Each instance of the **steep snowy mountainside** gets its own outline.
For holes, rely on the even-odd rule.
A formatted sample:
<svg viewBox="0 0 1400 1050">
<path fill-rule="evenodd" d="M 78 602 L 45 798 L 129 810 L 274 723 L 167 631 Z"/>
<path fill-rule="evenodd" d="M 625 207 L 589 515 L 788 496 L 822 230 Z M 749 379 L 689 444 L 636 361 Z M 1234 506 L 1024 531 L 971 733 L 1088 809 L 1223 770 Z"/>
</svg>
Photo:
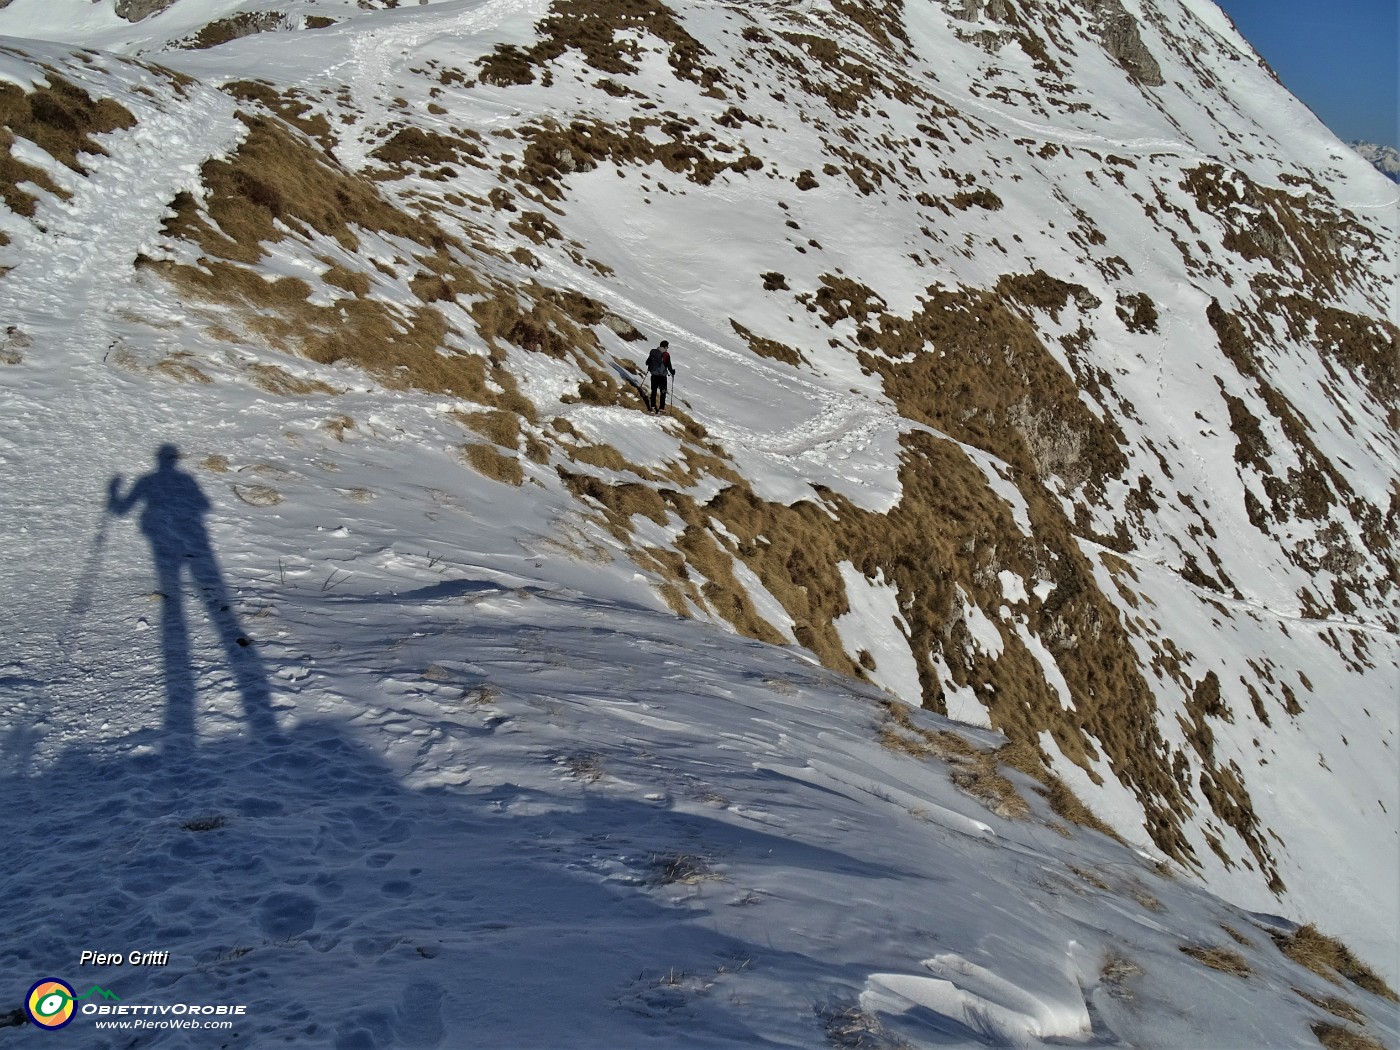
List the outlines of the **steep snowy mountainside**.
<svg viewBox="0 0 1400 1050">
<path fill-rule="evenodd" d="M 166 372 L 114 371 L 58 338 L 55 322 L 0 397 L 26 432 L 5 435 L 6 478 L 19 475 L 23 510 L 4 558 L 7 586 L 4 677 L 0 831 L 18 842 L 45 812 L 45 836 L 0 870 L 8 934 L 0 948 L 9 1011 L 33 976 L 95 977 L 128 1005 L 228 1002 L 247 1006 L 232 1032 L 100 1030 L 86 1013 L 62 1037 L 82 1047 L 270 1045 L 383 1048 L 837 1047 L 1130 1045 L 1315 1047 L 1392 1045 L 1400 1031 L 1383 986 L 1317 933 L 1230 904 L 1110 836 L 1066 824 L 1035 780 L 1003 765 L 1004 738 L 921 711 L 822 667 L 798 648 L 769 646 L 657 607 L 648 583 L 617 571 L 626 549 L 603 530 L 542 519 L 569 513 L 565 499 L 463 470 L 432 395 L 343 388 L 334 399 L 359 422 L 333 432 L 317 399 L 264 390 L 200 360 L 215 382 L 174 385 Z M 150 644 L 170 606 L 151 599 L 148 547 L 139 523 L 101 515 L 102 468 L 146 473 L 153 441 L 179 436 L 187 456 L 153 471 L 189 475 L 214 504 L 208 527 L 235 610 L 222 624 L 189 594 L 187 650 Z M 172 956 L 164 967 L 75 968 L 81 949 L 157 943 Z M 227 653 L 228 631 L 248 632 L 255 644 Z"/>
<path fill-rule="evenodd" d="M 82 46 L 133 54 L 151 53 L 169 49 L 206 49 L 243 37 L 266 33 L 324 29 L 346 19 L 374 16 L 378 12 L 410 5 L 399 0 L 297 0 L 293 5 L 242 0 L 23 0 L 0 0 L 0 28 L 5 35 L 66 42 Z M 418 7 L 442 0 L 409 0 Z"/>
<path fill-rule="evenodd" d="M 1396 977 L 1398 836 L 1396 518 L 1396 191 L 1286 94 L 1213 4 L 1200 1 L 687 4 L 459 0 L 386 10 L 320 2 L 273 5 L 186 0 L 132 23 L 110 6 L 15 1 L 0 12 L 0 31 L 140 54 L 171 85 L 158 108 L 122 84 L 122 60 L 13 40 L 8 49 L 5 292 L 16 304 L 16 338 L 34 341 L 44 309 L 62 309 L 46 252 L 120 202 L 76 190 L 98 149 L 122 159 L 132 136 L 167 134 L 187 147 L 142 188 L 140 237 L 103 245 L 89 348 L 106 347 L 103 367 L 175 383 L 298 398 L 333 428 L 364 428 L 354 406 L 370 387 L 430 394 L 440 407 L 435 442 L 461 445 L 464 464 L 539 502 L 561 541 L 588 558 L 592 532 L 674 612 L 727 624 L 758 641 L 805 646 L 828 667 L 940 712 L 1007 733 L 1028 772 L 1077 792 L 1114 826 L 1247 906 L 1319 922 Z M 634 364 L 657 337 L 677 347 L 677 412 L 659 421 L 637 411 Z M 262 32 L 204 36 L 225 21 Z M 1352 858 L 1345 880 L 1326 858 Z"/>
</svg>

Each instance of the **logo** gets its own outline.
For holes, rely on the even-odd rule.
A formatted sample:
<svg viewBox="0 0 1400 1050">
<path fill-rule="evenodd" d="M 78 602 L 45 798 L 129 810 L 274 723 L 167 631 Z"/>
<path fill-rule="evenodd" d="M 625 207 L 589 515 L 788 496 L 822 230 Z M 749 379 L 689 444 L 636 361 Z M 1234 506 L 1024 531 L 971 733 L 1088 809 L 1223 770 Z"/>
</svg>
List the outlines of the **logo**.
<svg viewBox="0 0 1400 1050">
<path fill-rule="evenodd" d="M 73 988 L 64 981 L 53 978 L 46 978 L 37 982 L 31 987 L 26 1002 L 26 1011 L 30 1020 L 42 1028 L 55 1029 L 63 1027 L 70 1023 L 75 1012 L 74 1002 L 75 994 Z"/>
<path fill-rule="evenodd" d="M 71 985 L 57 978 L 45 978 L 37 982 L 31 987 L 25 1002 L 26 1014 L 35 1025 L 47 1029 L 59 1029 L 70 1023 L 75 1015 L 75 1001 L 95 994 L 106 1000 L 118 1000 L 117 996 L 109 990 L 94 986 L 81 996 L 77 995 Z"/>
</svg>

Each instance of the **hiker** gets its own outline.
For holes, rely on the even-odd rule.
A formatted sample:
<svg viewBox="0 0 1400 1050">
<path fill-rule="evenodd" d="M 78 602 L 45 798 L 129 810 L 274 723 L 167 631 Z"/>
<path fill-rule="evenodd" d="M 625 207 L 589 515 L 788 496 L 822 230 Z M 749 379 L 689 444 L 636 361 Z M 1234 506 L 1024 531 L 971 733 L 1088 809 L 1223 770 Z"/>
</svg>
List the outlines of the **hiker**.
<svg viewBox="0 0 1400 1050">
<path fill-rule="evenodd" d="M 647 398 L 648 411 L 653 413 L 664 411 L 668 384 L 668 377 L 676 374 L 670 358 L 668 341 L 662 340 L 657 347 L 651 350 L 646 361 L 646 366 L 650 376 L 650 391 Z"/>
</svg>

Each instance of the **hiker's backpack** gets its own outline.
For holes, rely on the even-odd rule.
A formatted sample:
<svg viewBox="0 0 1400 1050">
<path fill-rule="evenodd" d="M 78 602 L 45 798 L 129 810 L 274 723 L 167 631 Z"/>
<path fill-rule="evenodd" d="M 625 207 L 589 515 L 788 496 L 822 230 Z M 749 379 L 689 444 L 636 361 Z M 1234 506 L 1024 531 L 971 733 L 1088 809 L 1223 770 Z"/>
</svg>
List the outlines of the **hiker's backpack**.
<svg viewBox="0 0 1400 1050">
<path fill-rule="evenodd" d="M 649 374 L 653 376 L 663 376 L 668 372 L 669 359 L 669 353 L 657 346 L 651 350 L 647 359 L 646 364 Z"/>
</svg>

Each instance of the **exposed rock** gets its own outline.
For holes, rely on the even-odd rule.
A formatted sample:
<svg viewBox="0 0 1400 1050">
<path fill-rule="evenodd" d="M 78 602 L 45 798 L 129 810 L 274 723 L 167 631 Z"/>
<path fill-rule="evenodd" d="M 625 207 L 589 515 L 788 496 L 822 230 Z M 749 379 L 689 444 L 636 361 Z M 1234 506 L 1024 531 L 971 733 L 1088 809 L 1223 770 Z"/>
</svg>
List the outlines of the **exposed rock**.
<svg viewBox="0 0 1400 1050">
<path fill-rule="evenodd" d="M 285 23 L 285 16 L 276 12 L 240 12 L 230 17 L 215 21 L 205 26 L 187 46 L 197 49 L 207 49 L 238 39 L 282 27 Z"/>
<path fill-rule="evenodd" d="M 133 23 L 138 22 L 171 6 L 176 0 L 115 0 L 115 11 L 117 15 Z M 10 0 L 4 0 L 0 7 L 5 6 Z"/>
<path fill-rule="evenodd" d="M 1142 40 L 1136 20 L 1123 6 L 1120 0 L 1085 0 L 1086 6 L 1099 20 L 1099 31 L 1104 47 L 1120 66 L 1141 84 L 1156 87 L 1165 83 L 1160 66 Z"/>
<path fill-rule="evenodd" d="M 954 17 L 969 21 L 977 21 L 981 19 L 984 8 L 989 18 L 996 21 L 1004 21 L 1008 13 L 1008 8 L 1005 0 L 953 0 L 949 10 Z"/>
</svg>

